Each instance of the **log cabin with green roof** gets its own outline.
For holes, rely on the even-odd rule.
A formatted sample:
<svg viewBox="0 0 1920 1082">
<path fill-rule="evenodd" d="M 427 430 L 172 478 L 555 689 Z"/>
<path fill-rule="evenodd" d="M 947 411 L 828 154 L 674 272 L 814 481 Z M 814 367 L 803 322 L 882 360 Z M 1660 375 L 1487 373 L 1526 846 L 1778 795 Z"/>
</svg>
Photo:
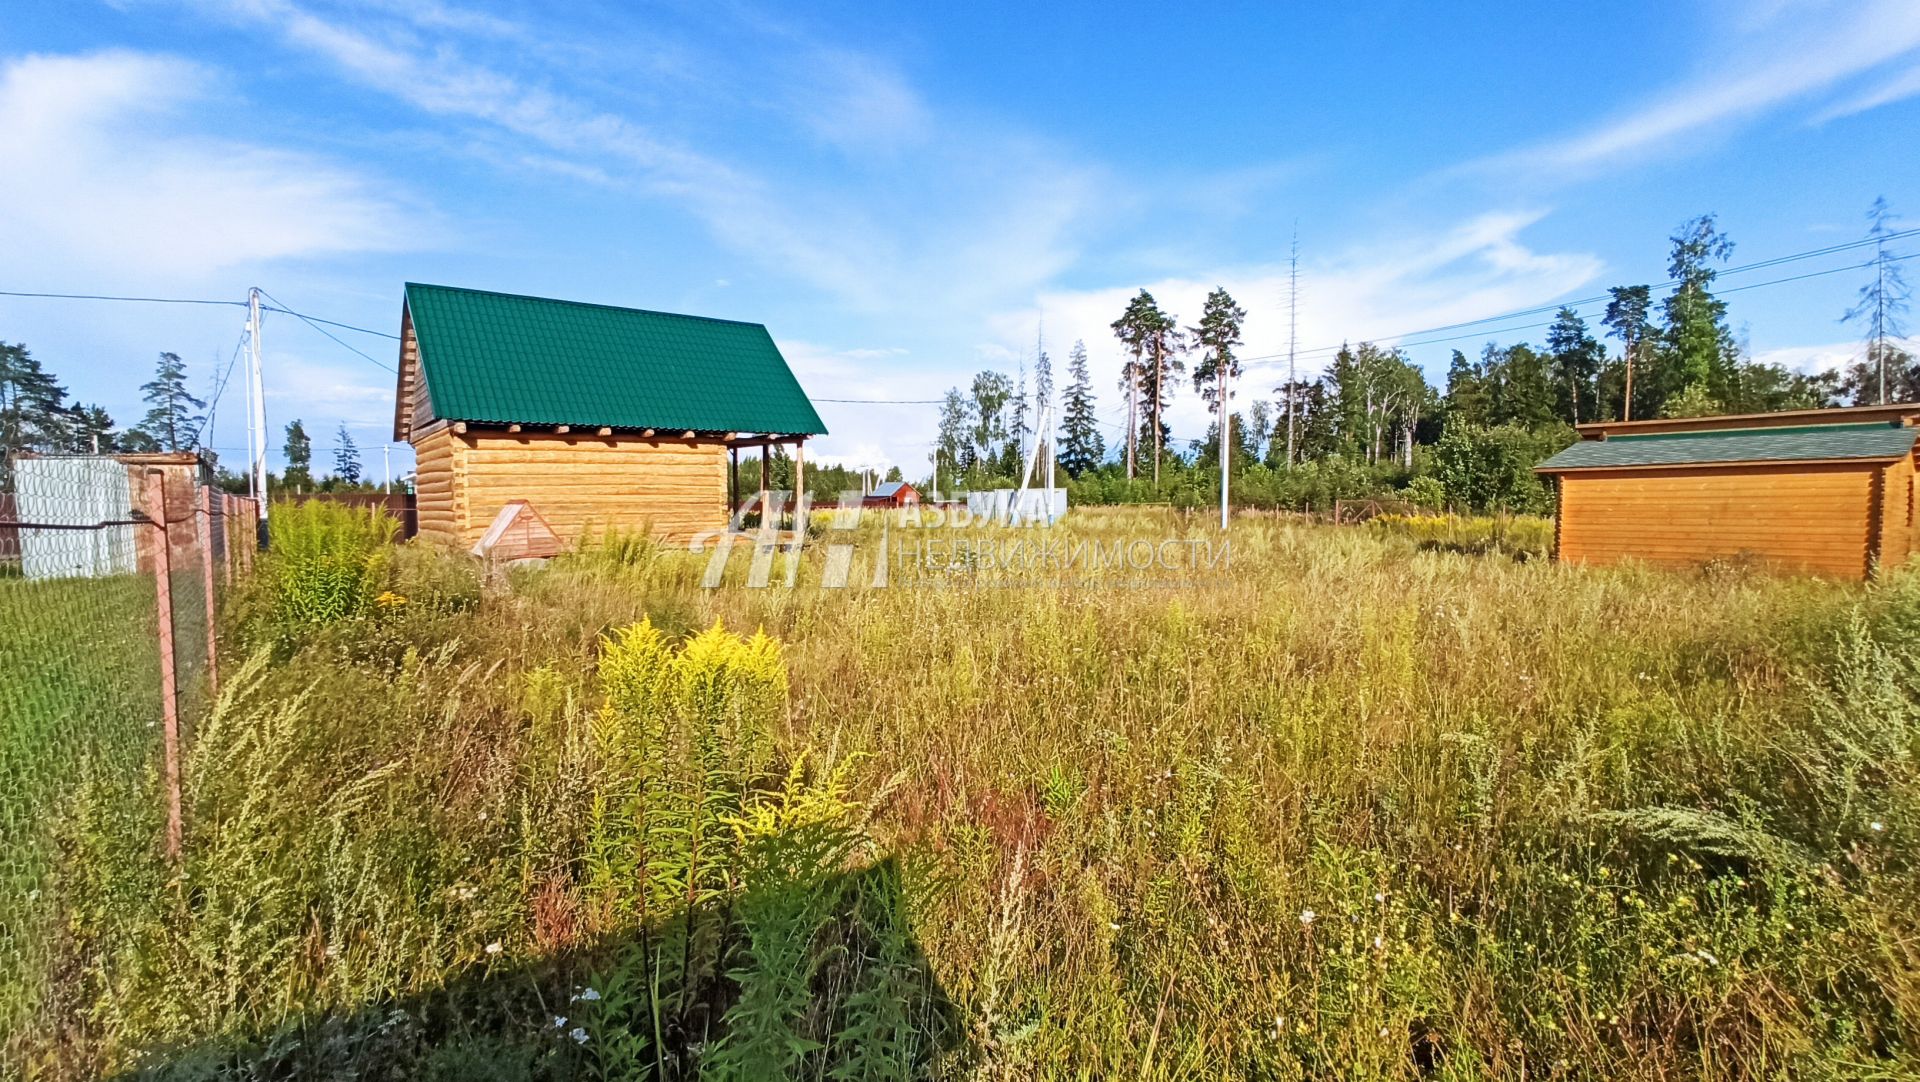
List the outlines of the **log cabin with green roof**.
<svg viewBox="0 0 1920 1082">
<path fill-rule="evenodd" d="M 1719 559 L 1742 559 L 1777 568 L 1858 580 L 1903 563 L 1920 548 L 1916 527 L 1916 436 L 1920 436 L 1920 403 L 1590 424 L 1577 427 L 1582 439 L 1536 467 L 1559 485 L 1554 552 L 1560 561 L 1601 565 L 1633 560 L 1675 566 L 1695 566 Z"/>
<path fill-rule="evenodd" d="M 506 505 L 523 499 L 568 544 L 605 531 L 639 532 L 671 542 L 726 528 L 737 494 L 729 491 L 741 448 L 762 451 L 761 489 L 766 487 L 765 456 L 770 445 L 792 445 L 798 479 L 805 440 L 827 430 L 764 326 L 758 324 L 408 282 L 403 304 L 394 436 L 416 450 L 416 500 L 420 536 L 468 547 L 481 538 Z"/>
</svg>

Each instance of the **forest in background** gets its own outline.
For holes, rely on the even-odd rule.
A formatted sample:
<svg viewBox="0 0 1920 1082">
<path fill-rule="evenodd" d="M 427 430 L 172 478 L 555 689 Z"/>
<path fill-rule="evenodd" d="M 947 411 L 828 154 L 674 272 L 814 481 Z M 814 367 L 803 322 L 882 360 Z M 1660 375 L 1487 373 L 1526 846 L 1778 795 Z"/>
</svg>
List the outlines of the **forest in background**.
<svg viewBox="0 0 1920 1082">
<path fill-rule="evenodd" d="M 1575 440 L 1574 426 L 1592 421 L 1757 412 L 1920 399 L 1920 366 L 1905 339 L 1911 292 L 1890 241 L 1905 235 L 1883 198 L 1866 215 L 1874 251 L 1855 302 L 1839 319 L 1859 332 L 1863 352 L 1842 368 L 1807 374 L 1756 360 L 1737 332 L 1715 281 L 1735 246 L 1711 213 L 1686 221 L 1670 238 L 1667 284 L 1614 286 L 1596 324 L 1569 305 L 1556 310 L 1540 344 L 1487 342 L 1476 357 L 1456 348 L 1438 385 L 1403 349 L 1366 341 L 1342 346 L 1322 373 L 1266 387 L 1246 377 L 1239 352 L 1247 313 L 1224 288 L 1211 292 L 1197 321 L 1187 326 L 1142 288 L 1111 326 L 1124 358 L 1112 398 L 1094 385 L 1086 342 L 1074 342 L 1058 387 L 1052 358 L 1041 343 L 1013 376 L 990 369 L 947 391 L 938 409 L 928 473 L 813 462 L 804 473 L 809 493 L 825 502 L 885 480 L 912 480 L 928 494 L 1017 486 L 1044 412 L 1056 442 L 1057 481 L 1081 504 L 1162 503 L 1191 508 L 1216 501 L 1220 476 L 1220 415 L 1229 415 L 1233 501 L 1240 507 L 1324 511 L 1337 499 L 1383 498 L 1437 511 L 1545 513 L 1553 495 L 1532 471 L 1538 462 Z M 206 399 L 194 395 L 180 355 L 160 352 L 153 379 L 140 387 L 147 413 L 123 428 L 99 405 L 72 401 L 63 383 L 22 344 L 0 343 L 0 462 L 15 451 L 63 453 L 199 450 L 231 491 L 246 491 L 245 474 L 218 469 L 219 455 L 207 444 L 212 415 L 234 367 L 215 373 Z M 343 421 L 334 436 L 330 470 L 314 471 L 314 442 L 299 418 L 283 429 L 285 470 L 268 478 L 271 492 L 371 490 L 380 486 Z M 1165 412 L 1183 383 L 1206 401 L 1212 422 L 1199 438 L 1175 436 Z M 777 448 L 769 465 L 772 487 L 791 490 L 794 462 Z M 759 462 L 740 463 L 742 492 L 758 489 Z"/>
<path fill-rule="evenodd" d="M 1401 349 L 1368 342 L 1343 345 L 1322 374 L 1268 388 L 1243 383 L 1238 348 L 1246 313 L 1223 288 L 1209 295 L 1199 321 L 1185 328 L 1143 288 L 1111 327 L 1125 354 L 1111 421 L 1090 376 L 1086 343 L 1071 347 L 1056 432 L 1060 480 L 1077 503 L 1164 503 L 1198 507 L 1218 499 L 1222 398 L 1229 403 L 1234 503 L 1254 507 L 1324 511 L 1335 499 L 1392 498 L 1434 509 L 1542 513 L 1551 509 L 1552 494 L 1531 471 L 1536 463 L 1575 440 L 1574 426 L 1593 421 L 1761 412 L 1920 399 L 1920 364 L 1903 344 L 1910 297 L 1898 256 L 1879 242 L 1855 303 L 1840 318 L 1861 333 L 1863 353 L 1843 368 L 1807 374 L 1756 360 L 1737 332 L 1714 283 L 1735 246 L 1711 213 L 1686 221 L 1670 238 L 1667 285 L 1616 285 L 1596 326 L 1569 305 L 1556 310 L 1540 344 L 1487 342 L 1476 358 L 1457 348 L 1439 386 Z M 1041 403 L 1053 400 L 1053 362 L 1042 347 L 1015 378 L 990 370 L 947 392 L 941 408 L 933 485 L 940 491 L 1016 486 Z M 1213 421 L 1198 439 L 1175 437 L 1163 415 L 1183 382 L 1206 400 Z M 1869 239 L 1895 235 L 1891 210 L 1881 199 L 1868 211 Z"/>
</svg>

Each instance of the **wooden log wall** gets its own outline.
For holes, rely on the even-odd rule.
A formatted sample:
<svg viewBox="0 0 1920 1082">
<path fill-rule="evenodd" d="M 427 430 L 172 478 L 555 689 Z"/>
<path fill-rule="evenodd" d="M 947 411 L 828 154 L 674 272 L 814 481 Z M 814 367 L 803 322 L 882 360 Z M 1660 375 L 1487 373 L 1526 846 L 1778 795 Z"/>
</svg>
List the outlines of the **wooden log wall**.
<svg viewBox="0 0 1920 1082">
<path fill-rule="evenodd" d="M 1916 552 L 1916 510 L 1916 482 L 1919 477 L 1912 457 L 1885 466 L 1881 479 L 1879 563 L 1883 569 L 1892 569 L 1906 563 Z"/>
<path fill-rule="evenodd" d="M 526 499 L 565 542 L 612 529 L 647 534 L 672 542 L 683 542 L 702 532 L 726 527 L 726 447 L 720 442 L 617 435 L 489 432 L 453 435 L 454 502 L 463 546 L 477 541 L 507 501 Z M 424 502 L 421 529 L 427 529 Z"/>
<path fill-rule="evenodd" d="M 1692 566 L 1714 559 L 1750 555 L 1772 565 L 1851 579 L 1865 578 L 1881 522 L 1871 522 L 1876 484 L 1884 467 L 1879 464 L 1815 464 L 1569 472 L 1562 477 L 1558 532 L 1559 558 L 1568 562 L 1606 564 L 1634 558 L 1657 564 Z"/>
<path fill-rule="evenodd" d="M 465 451 L 464 443 L 457 441 L 445 423 L 436 423 L 423 429 L 414 429 L 413 440 L 416 456 L 416 509 L 418 536 L 458 544 L 465 533 L 460 481 L 461 459 Z"/>
</svg>

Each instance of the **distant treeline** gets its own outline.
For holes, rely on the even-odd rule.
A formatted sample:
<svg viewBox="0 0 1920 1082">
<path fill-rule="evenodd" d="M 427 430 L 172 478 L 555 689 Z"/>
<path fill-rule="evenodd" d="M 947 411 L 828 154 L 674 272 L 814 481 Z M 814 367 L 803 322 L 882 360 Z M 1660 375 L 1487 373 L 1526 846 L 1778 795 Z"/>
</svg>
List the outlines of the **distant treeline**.
<svg viewBox="0 0 1920 1082">
<path fill-rule="evenodd" d="M 1230 412 L 1234 502 L 1255 507 L 1326 509 L 1336 498 L 1393 497 L 1427 507 L 1539 513 L 1551 509 L 1551 493 L 1533 474 L 1532 466 L 1575 439 L 1572 426 L 1592 421 L 1755 412 L 1920 399 L 1920 365 L 1900 344 L 1909 296 L 1896 257 L 1880 245 L 1857 304 L 1842 317 L 1865 332 L 1862 358 L 1841 370 L 1809 374 L 1754 360 L 1730 327 L 1726 302 L 1712 292 L 1717 271 L 1734 247 L 1709 213 L 1684 223 L 1670 239 L 1669 284 L 1615 286 L 1596 328 L 1570 306 L 1557 311 L 1540 345 L 1486 343 L 1477 360 L 1455 349 L 1442 387 L 1435 387 L 1403 351 L 1366 342 L 1342 346 L 1322 375 L 1257 392 L 1239 385 L 1238 347 L 1245 313 L 1222 288 L 1209 295 L 1199 323 L 1185 328 L 1142 289 L 1112 326 L 1126 354 L 1118 389 L 1128 422 L 1101 421 L 1083 342 L 1074 343 L 1056 425 L 1061 480 L 1081 503 L 1167 502 L 1197 506 L 1217 499 L 1222 379 L 1245 408 Z M 946 394 L 938 430 L 936 482 L 942 490 L 1014 485 L 1039 407 L 1051 397 L 1052 362 L 1043 349 L 1036 352 L 1031 395 L 1025 365 L 1014 379 L 990 370 Z M 1187 377 L 1216 419 L 1201 439 L 1176 439 L 1164 419 L 1165 405 Z M 1889 234 L 1891 216 L 1883 199 L 1868 213 L 1872 239 Z"/>
</svg>

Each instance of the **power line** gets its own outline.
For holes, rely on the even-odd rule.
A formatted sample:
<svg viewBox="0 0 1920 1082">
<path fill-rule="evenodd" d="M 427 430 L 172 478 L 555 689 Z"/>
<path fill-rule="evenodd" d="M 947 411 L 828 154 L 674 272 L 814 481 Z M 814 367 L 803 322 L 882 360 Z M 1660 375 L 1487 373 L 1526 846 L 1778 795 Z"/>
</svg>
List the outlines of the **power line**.
<svg viewBox="0 0 1920 1082">
<path fill-rule="evenodd" d="M 944 399 L 899 400 L 879 399 L 857 399 L 823 398 L 813 397 L 810 401 L 843 404 L 877 404 L 898 405 L 939 404 L 944 403 Z"/>
<path fill-rule="evenodd" d="M 1386 342 L 1409 335 L 1476 325 L 1551 311 L 1564 307 L 1576 309 L 1611 299 L 1610 295 L 1512 312 L 1479 320 L 1441 326 L 1422 331 L 1409 332 L 1405 335 L 1360 339 L 1361 341 Z M 1552 321 L 1495 327 L 1487 327 L 1459 335 L 1398 342 L 1400 348 L 1437 344 L 1487 337 L 1550 326 Z M 1870 267 L 1878 261 L 1869 261 L 1739 286 L 1712 290 L 1714 296 L 1800 281 Z M 1243 364 L 1272 362 L 1287 355 L 1276 354 L 1242 359 Z M 1320 347 L 1300 352 L 1315 354 L 1331 353 L 1347 347 L 1343 345 Z M 1890 257 L 1889 262 L 1916 258 L 1920 253 L 1913 255 Z M 1767 263 L 1772 266 L 1788 260 L 1785 256 Z"/>
<path fill-rule="evenodd" d="M 1382 336 L 1361 336 L 1358 340 L 1380 343 L 1440 332 L 1466 328 L 1555 311 L 1562 307 L 1577 308 L 1610 300 L 1611 293 L 1569 301 L 1558 302 L 1510 311 L 1476 319 L 1433 326 Z M 1867 246 L 1876 242 L 1870 238 L 1774 257 L 1717 271 L 1717 278 Z M 1402 345 L 1415 345 L 1477 337 L 1482 333 L 1502 333 L 1509 330 L 1528 329 L 1539 324 L 1526 327 L 1496 328 L 1448 339 L 1435 339 L 1424 342 L 1407 342 Z M 1800 280 L 1818 274 L 1780 279 L 1762 283 L 1713 291 L 1717 294 Z M 1270 361 L 1286 357 L 1285 352 L 1242 358 L 1242 363 Z M 1337 352 L 1343 345 L 1331 345 L 1297 351 L 1311 355 Z M 1888 235 L 1884 240 L 1896 240 L 1920 235 L 1920 227 Z M 1817 274 L 1836 273 L 1872 265 L 1865 263 L 1835 268 Z M 1654 289 L 1664 289 L 1681 284 L 1679 280 L 1669 279 L 1650 287 Z"/>
<path fill-rule="evenodd" d="M 246 307 L 245 301 L 191 298 L 174 298 L 131 296 L 124 296 L 0 290 L 0 296 L 8 296 L 28 298 L 82 300 L 192 305 L 208 305 Z"/>
<path fill-rule="evenodd" d="M 213 395 L 200 429 L 194 434 L 193 442 L 197 444 L 201 435 L 212 431 L 219 403 L 230 381 L 231 375 L 240 354 L 241 349 L 245 342 L 244 332 L 237 341 L 225 371 L 215 383 Z"/>
<path fill-rule="evenodd" d="M 398 341 L 400 336 L 392 333 L 371 329 L 323 318 L 305 315 L 286 307 L 265 306 L 263 310 L 293 315 L 311 323 L 318 323 L 366 334 Z"/>
<path fill-rule="evenodd" d="M 262 289 L 262 294 L 283 307 L 273 309 L 292 315 L 306 323 L 316 331 L 342 347 L 390 373 L 396 372 L 395 368 L 380 361 L 344 341 L 327 330 L 312 318 L 304 314 L 286 307 L 269 293 Z"/>
</svg>

